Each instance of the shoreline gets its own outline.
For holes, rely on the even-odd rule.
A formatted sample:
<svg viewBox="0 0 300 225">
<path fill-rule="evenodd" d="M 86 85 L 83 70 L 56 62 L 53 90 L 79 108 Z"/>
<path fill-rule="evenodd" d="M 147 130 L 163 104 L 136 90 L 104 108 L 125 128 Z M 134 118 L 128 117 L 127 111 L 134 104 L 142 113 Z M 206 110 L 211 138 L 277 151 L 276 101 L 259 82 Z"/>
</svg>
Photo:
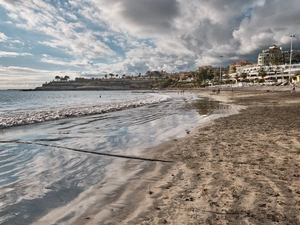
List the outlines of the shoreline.
<svg viewBox="0 0 300 225">
<path fill-rule="evenodd" d="M 272 223 L 283 224 L 300 224 L 299 212 L 300 208 L 300 172 L 298 164 L 300 157 L 299 122 L 297 118 L 300 100 L 300 93 L 290 93 L 288 88 L 279 89 L 268 93 L 264 90 L 236 90 L 232 93 L 225 91 L 213 96 L 207 90 L 205 94 L 217 99 L 244 106 L 240 113 L 217 119 L 205 126 L 201 126 L 185 138 L 171 140 L 153 149 L 151 155 L 159 158 L 177 161 L 173 166 L 159 171 L 150 187 L 141 184 L 139 191 L 138 204 L 131 212 L 125 211 L 126 213 L 117 212 L 118 218 L 113 215 L 100 224 L 154 224 L 268 224 Z M 202 91 L 197 92 L 203 96 Z M 89 224 L 95 224 L 91 220 Z"/>
<path fill-rule="evenodd" d="M 148 166 L 140 173 L 141 179 L 137 177 L 131 180 L 118 191 L 119 197 L 105 206 L 105 209 L 90 217 L 88 215 L 88 221 L 81 220 L 72 224 L 95 224 L 99 223 L 104 224 L 144 224 L 143 221 L 149 219 L 147 215 L 150 214 L 152 210 L 160 210 L 160 208 L 156 202 L 157 198 L 161 198 L 161 195 L 164 188 L 169 189 L 172 185 L 172 180 L 168 177 L 165 176 L 176 168 L 178 167 L 178 162 L 171 163 L 151 162 L 152 163 Z M 208 125 L 213 123 L 215 119 L 208 118 L 206 121 L 198 125 L 198 127 L 187 136 L 182 138 L 174 139 L 165 142 L 157 146 L 147 150 L 146 156 L 152 158 L 167 159 L 168 157 L 163 153 L 167 148 L 170 152 L 174 148 L 174 144 L 180 143 L 183 140 L 189 136 L 193 136 L 195 131 L 200 127 L 205 127 Z M 203 97 L 207 97 L 233 106 L 230 102 L 227 96 L 216 95 L 212 96 L 210 90 L 202 90 L 201 92 L 197 91 L 192 94 L 199 94 Z M 241 107 L 235 106 L 228 110 L 228 116 L 237 113 Z M 158 224 L 157 221 L 153 221 L 148 224 Z M 225 116 L 223 114 L 219 114 L 217 118 Z M 173 179 L 176 177 L 174 172 L 171 177 Z M 180 165 L 180 167 L 184 167 L 184 165 Z M 162 197 L 167 199 L 166 196 Z"/>
<path fill-rule="evenodd" d="M 243 89 L 228 90 L 221 89 L 221 94 L 213 94 L 211 89 L 195 90 L 191 92 L 231 105 L 237 105 L 237 108 L 231 108 L 235 113 L 241 107 L 240 112 L 216 119 L 197 126 L 194 131 L 182 138 L 172 139 L 145 151 L 145 157 L 174 161 L 174 163 L 152 162 L 145 162 L 141 169 L 140 164 L 134 160 L 127 160 L 128 164 L 124 164 L 124 172 L 137 171 L 125 184 L 115 186 L 111 194 L 105 193 L 109 185 L 105 188 L 96 186 L 88 190 L 87 194 L 80 197 L 75 205 L 71 204 L 52 213 L 32 224 L 42 224 L 46 221 L 54 221 L 57 215 L 61 218 L 68 218 L 71 214 L 75 213 L 69 222 L 76 225 L 83 224 L 125 224 L 219 224 L 300 224 L 300 169 L 298 165 L 300 158 L 300 148 L 299 131 L 300 123 L 297 119 L 300 101 L 300 93 L 290 93 L 287 88 L 272 91 Z M 80 212 L 81 216 L 76 216 L 76 212 Z M 64 224 L 63 220 L 59 221 Z"/>
<path fill-rule="evenodd" d="M 48 223 L 51 221 L 56 221 L 65 224 L 105 224 L 127 224 L 123 222 L 128 215 L 138 215 L 141 208 L 140 202 L 143 203 L 142 207 L 148 206 L 150 208 L 158 193 L 155 186 L 154 188 L 152 183 L 159 183 L 164 175 L 171 169 L 173 164 L 169 162 L 157 162 L 159 161 L 145 162 L 137 161 L 129 158 L 120 170 L 123 171 L 123 175 L 117 174 L 116 175 L 112 174 L 111 178 L 105 180 L 98 185 L 93 186 L 80 195 L 73 201 L 66 205 L 53 210 L 46 215 L 39 219 L 34 224 L 41 224 Z M 181 138 L 165 142 L 153 148 L 145 149 L 143 154 L 146 158 L 157 159 L 162 159 L 159 154 L 165 150 L 172 148 L 173 141 L 181 140 Z M 130 178 L 127 181 L 116 184 L 115 179 L 119 180 L 118 177 L 121 178 L 126 176 Z M 202 126 L 212 121 L 211 116 L 208 116 L 203 123 Z M 144 202 L 145 194 L 150 196 L 146 203 Z M 213 114 L 213 118 L 223 115 L 222 113 L 218 115 Z M 147 207 L 142 211 L 151 212 Z M 112 189 L 108 190 L 110 185 L 112 185 Z"/>
</svg>

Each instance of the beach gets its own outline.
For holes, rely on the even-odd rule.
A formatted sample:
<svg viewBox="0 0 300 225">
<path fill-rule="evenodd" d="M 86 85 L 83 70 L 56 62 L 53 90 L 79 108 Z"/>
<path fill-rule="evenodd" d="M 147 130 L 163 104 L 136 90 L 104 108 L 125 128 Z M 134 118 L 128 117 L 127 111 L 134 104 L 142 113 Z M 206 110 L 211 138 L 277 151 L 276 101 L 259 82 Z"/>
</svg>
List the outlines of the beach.
<svg viewBox="0 0 300 225">
<path fill-rule="evenodd" d="M 116 224 L 189 224 L 300 224 L 300 172 L 299 168 L 300 142 L 298 113 L 300 108 L 300 92 L 291 93 L 290 87 L 251 87 L 231 88 L 222 88 L 219 95 L 210 88 L 204 89 L 190 90 L 183 94 L 174 93 L 180 100 L 147 107 L 133 108 L 113 114 L 93 115 L 85 117 L 73 117 L 47 123 L 41 123 L 11 128 L 2 133 L 1 147 L 8 149 L 2 152 L 4 161 L 17 156 L 19 160 L 13 160 L 18 180 L 10 180 L 1 196 L 2 206 L 11 205 L 1 211 L 3 218 L 9 214 L 11 220 L 2 224 L 70 224 L 74 225 L 91 224 L 111 225 Z M 87 154 L 82 154 L 82 149 L 101 153 L 103 149 L 116 155 L 139 156 L 126 159 Z M 197 102 L 205 108 L 199 107 L 197 113 L 191 104 L 187 104 L 183 107 L 182 101 L 194 102 L 196 95 L 207 97 Z M 198 121 L 196 114 L 206 114 Z M 119 134 L 127 127 L 127 133 Z"/>
<path fill-rule="evenodd" d="M 138 190 L 140 190 L 142 200 L 144 192 L 143 185 L 150 186 L 154 179 L 151 175 L 159 177 L 159 164 L 164 165 L 163 160 L 151 156 L 152 148 L 170 140 L 186 136 L 186 130 L 193 130 L 202 123 L 222 115 L 223 107 L 219 102 L 202 98 L 192 93 L 179 94 L 175 92 L 151 92 L 109 91 L 105 92 L 87 91 L 23 92 L 10 90 L 0 92 L 1 106 L 0 126 L 1 130 L 0 151 L 0 224 L 84 224 L 88 222 L 98 223 L 110 217 L 110 212 L 134 211 Z M 154 170 L 145 177 L 145 172 Z"/>
<path fill-rule="evenodd" d="M 300 136 L 299 132 L 300 124 L 299 116 L 300 104 L 300 92 L 291 93 L 289 88 L 277 88 L 269 89 L 249 89 L 221 90 L 220 94 L 213 95 L 210 90 L 199 91 L 199 94 L 242 106 L 239 113 L 217 119 L 211 123 L 198 127 L 195 131 L 180 139 L 174 139 L 158 146 L 151 151 L 151 157 L 173 161 L 173 163 L 153 163 L 148 172 L 142 173 L 140 178 L 132 182 L 129 190 L 123 192 L 121 199 L 126 199 L 121 207 L 118 203 L 120 199 L 107 206 L 107 213 L 105 219 L 98 217 L 99 213 L 85 219 L 86 224 L 215 224 L 300 224 Z"/>
</svg>

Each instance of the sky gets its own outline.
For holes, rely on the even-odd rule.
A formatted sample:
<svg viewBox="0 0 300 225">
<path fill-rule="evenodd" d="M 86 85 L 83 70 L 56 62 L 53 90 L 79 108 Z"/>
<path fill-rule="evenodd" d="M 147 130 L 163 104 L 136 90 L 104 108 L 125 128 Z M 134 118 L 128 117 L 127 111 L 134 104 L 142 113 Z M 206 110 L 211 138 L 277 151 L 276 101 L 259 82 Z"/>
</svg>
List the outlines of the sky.
<svg viewBox="0 0 300 225">
<path fill-rule="evenodd" d="M 300 49 L 300 23 L 299 0 L 123 0 L 0 0 L 0 89 L 23 88 L 33 88 L 53 80 L 55 76 L 69 76 L 72 80 L 76 77 L 99 78 L 110 73 L 132 75 L 154 70 L 163 70 L 168 72 L 195 71 L 200 66 L 211 65 L 215 67 L 224 67 L 239 60 L 247 60 L 256 63 L 258 54 L 263 50 L 274 44 L 280 47 L 285 51 L 289 51 L 291 46 L 291 34 L 295 35 L 293 42 L 293 49 Z"/>
</svg>

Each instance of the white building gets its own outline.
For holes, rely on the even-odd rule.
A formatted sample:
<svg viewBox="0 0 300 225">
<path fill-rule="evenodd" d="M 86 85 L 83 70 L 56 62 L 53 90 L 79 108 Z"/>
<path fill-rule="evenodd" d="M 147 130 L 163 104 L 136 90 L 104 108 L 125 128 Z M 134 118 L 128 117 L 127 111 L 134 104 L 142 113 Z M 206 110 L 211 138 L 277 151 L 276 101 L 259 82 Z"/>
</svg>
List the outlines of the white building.
<svg viewBox="0 0 300 225">
<path fill-rule="evenodd" d="M 278 77 L 289 78 L 289 70 L 292 78 L 294 76 L 299 73 L 300 73 L 300 64 L 291 64 L 291 69 L 288 63 L 283 65 L 263 66 L 257 66 L 259 65 L 253 66 L 246 66 L 237 68 L 237 73 L 239 76 L 243 73 L 247 75 L 247 79 L 263 78 L 260 75 L 260 71 L 264 71 L 266 74 L 265 78 L 276 78 Z"/>
</svg>

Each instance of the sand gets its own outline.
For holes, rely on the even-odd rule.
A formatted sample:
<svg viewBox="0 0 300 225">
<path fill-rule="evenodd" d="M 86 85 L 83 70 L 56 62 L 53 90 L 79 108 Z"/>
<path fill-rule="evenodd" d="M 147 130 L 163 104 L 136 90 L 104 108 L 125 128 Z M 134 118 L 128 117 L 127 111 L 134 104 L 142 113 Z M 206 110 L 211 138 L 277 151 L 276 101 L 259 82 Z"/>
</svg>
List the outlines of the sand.
<svg viewBox="0 0 300 225">
<path fill-rule="evenodd" d="M 234 224 L 300 224 L 300 93 L 291 93 L 289 89 L 274 88 L 265 89 L 242 88 L 233 90 L 221 90 L 220 94 L 212 95 L 210 90 L 199 91 L 199 94 L 206 95 L 224 101 L 243 106 L 239 113 L 218 119 L 197 129 L 183 138 L 169 141 L 157 147 L 151 151 L 151 157 L 173 161 L 173 163 L 152 162 L 147 171 L 140 174 L 140 179 L 136 179 L 131 182 L 115 202 L 107 206 L 108 214 L 103 218 L 101 212 L 81 220 L 81 224 L 177 224 L 214 224 Z M 116 206 L 122 199 L 122 207 Z"/>
</svg>

